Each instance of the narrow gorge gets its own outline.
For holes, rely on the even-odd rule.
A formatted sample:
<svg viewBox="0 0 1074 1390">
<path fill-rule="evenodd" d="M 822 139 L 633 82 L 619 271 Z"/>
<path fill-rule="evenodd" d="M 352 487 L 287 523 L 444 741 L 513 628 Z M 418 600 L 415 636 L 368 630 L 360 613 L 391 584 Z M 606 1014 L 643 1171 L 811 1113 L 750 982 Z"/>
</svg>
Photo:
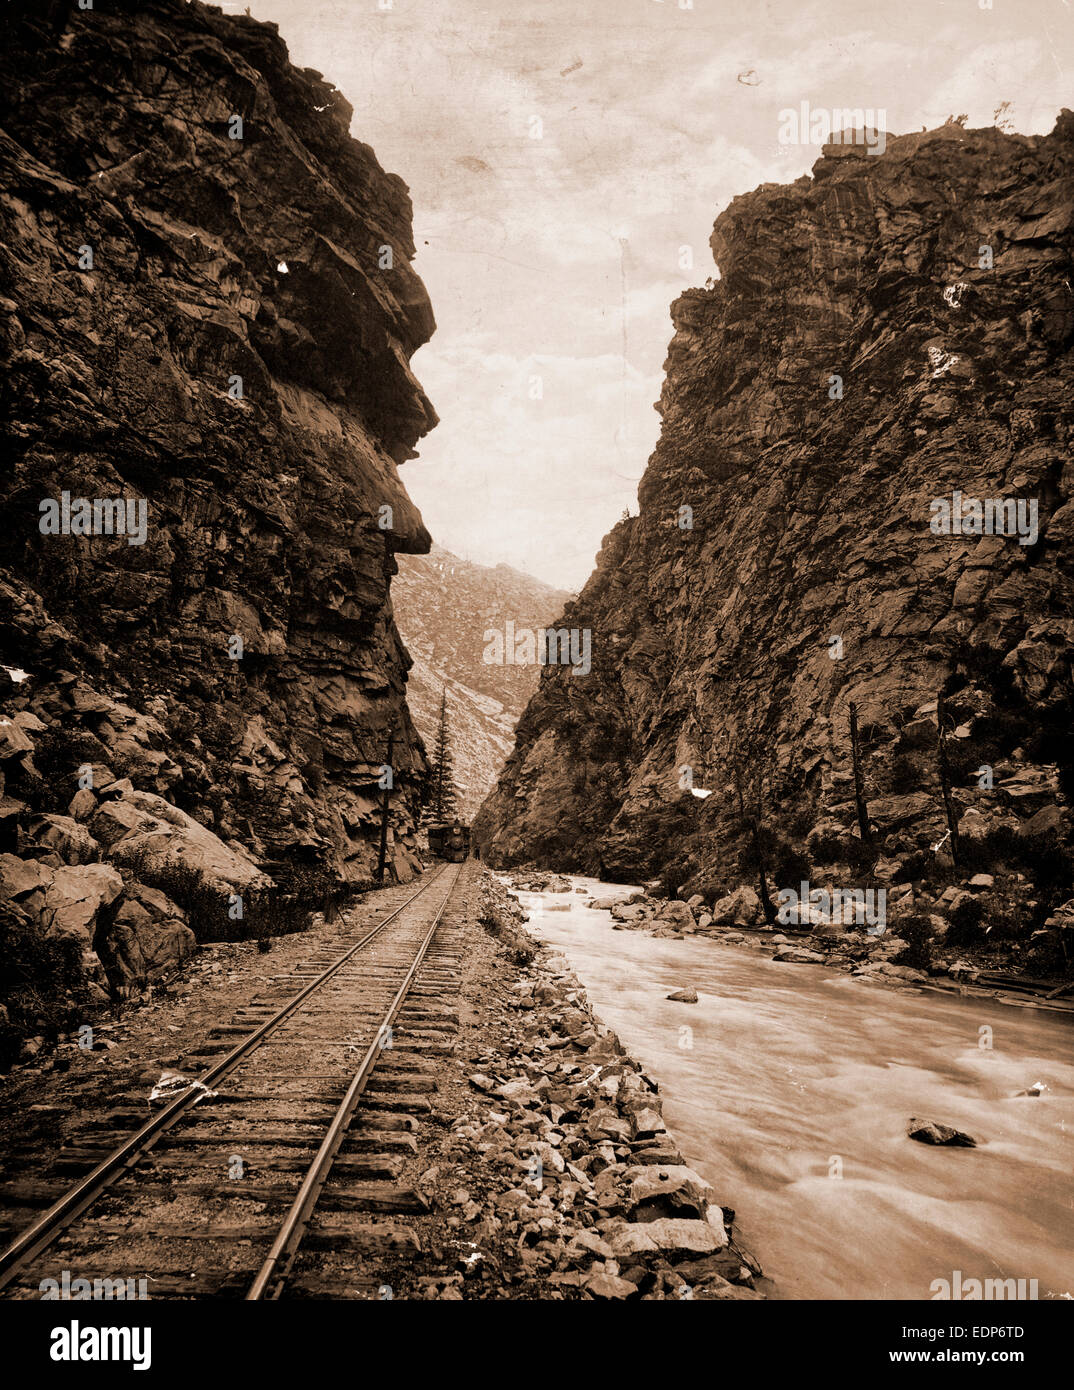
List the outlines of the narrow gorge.
<svg viewBox="0 0 1074 1390">
<path fill-rule="evenodd" d="M 0 1334 L 35 1376 L 81 1363 L 258 1385 L 318 1380 L 366 1326 L 356 1302 L 677 1303 L 690 1330 L 718 1319 L 720 1374 L 847 1370 L 857 1376 L 898 1360 L 1044 1362 L 1059 1305 L 1073 1298 L 1074 921 L 1074 114 L 1061 83 L 1074 32 L 1052 6 L 831 5 L 449 0 L 9 0 L 0 66 L 0 504 Z"/>
</svg>

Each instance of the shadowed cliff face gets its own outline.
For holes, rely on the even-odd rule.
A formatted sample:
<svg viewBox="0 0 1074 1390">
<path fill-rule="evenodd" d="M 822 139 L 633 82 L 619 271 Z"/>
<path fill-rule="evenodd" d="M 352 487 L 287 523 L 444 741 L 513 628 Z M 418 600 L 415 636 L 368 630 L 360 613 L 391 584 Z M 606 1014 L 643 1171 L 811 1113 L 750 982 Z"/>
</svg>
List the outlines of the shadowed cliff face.
<svg viewBox="0 0 1074 1390">
<path fill-rule="evenodd" d="M 316 853 L 361 875 L 375 853 L 373 821 L 388 731 L 394 729 L 398 831 L 406 832 L 423 755 L 404 702 L 406 656 L 391 617 L 388 589 L 396 552 L 425 553 L 431 542 L 396 473 L 436 417 L 407 363 L 435 326 L 423 285 L 412 270 L 411 208 L 405 185 L 348 133 L 352 108 L 317 72 L 293 69 L 275 27 L 175 0 L 145 6 L 121 2 L 84 12 L 67 4 L 9 5 L 0 136 L 5 414 L 18 423 L 2 486 L 6 522 L 0 544 L 0 638 L 4 660 L 30 671 L 32 698 L 94 731 L 65 698 L 64 670 L 160 721 L 159 740 L 182 774 L 143 783 L 259 854 Z M 145 544 L 119 536 L 41 535 L 39 503 L 68 491 L 72 498 L 149 500 Z"/>
<path fill-rule="evenodd" d="M 955 766 L 955 801 L 965 834 L 1046 808 L 1059 826 L 1054 760 L 1038 736 L 1049 717 L 1069 706 L 1074 603 L 1071 557 L 1074 469 L 1070 456 L 1074 117 L 1066 112 L 1047 139 L 958 128 L 891 139 L 882 158 L 855 147 L 827 147 L 811 178 L 738 197 L 717 220 L 711 243 L 721 278 L 678 299 L 661 403 L 662 433 L 640 488 L 640 516 L 621 522 L 606 539 L 591 580 L 560 622 L 592 629 L 593 673 L 584 678 L 550 667 L 518 726 L 516 748 L 476 827 L 488 856 L 503 863 L 531 859 L 628 880 L 679 860 L 689 874 L 725 875 L 735 805 L 732 766 L 739 763 L 771 826 L 794 837 L 855 834 L 848 708 L 857 703 L 871 816 L 900 849 L 936 841 L 946 824 L 932 766 L 937 694 L 946 683 Z M 955 491 L 970 499 L 1020 499 L 1038 510 L 1033 538 L 930 529 Z M 994 765 L 994 787 L 978 788 L 977 762 Z"/>
</svg>

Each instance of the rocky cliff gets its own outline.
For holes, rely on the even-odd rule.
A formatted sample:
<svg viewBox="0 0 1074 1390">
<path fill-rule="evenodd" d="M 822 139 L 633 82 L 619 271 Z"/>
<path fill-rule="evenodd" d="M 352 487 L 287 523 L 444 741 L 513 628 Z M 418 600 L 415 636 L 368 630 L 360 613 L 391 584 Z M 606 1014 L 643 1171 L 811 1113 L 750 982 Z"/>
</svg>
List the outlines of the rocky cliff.
<svg viewBox="0 0 1074 1390">
<path fill-rule="evenodd" d="M 753 821 L 794 873 L 931 849 L 955 820 L 958 843 L 1027 830 L 1068 836 L 1072 638 L 1074 634 L 1072 407 L 1074 116 L 1065 112 L 1048 138 L 948 127 L 890 140 L 880 158 L 857 146 L 827 146 L 810 177 L 736 198 L 716 222 L 711 243 L 719 274 L 710 288 L 687 291 L 672 307 L 674 329 L 660 404 L 663 431 L 640 487 L 640 512 L 606 536 L 594 574 L 561 623 L 592 630 L 593 673 L 550 667 L 518 726 L 516 749 L 478 821 L 478 835 L 492 859 L 586 870 L 629 880 L 664 869 L 671 881 L 726 891 L 737 881 L 734 854 Z M 856 706 L 869 855 L 862 854 L 848 724 Z M 941 788 L 949 781 L 954 815 L 947 817 Z"/>
<path fill-rule="evenodd" d="M 506 565 L 484 566 L 465 561 L 434 544 L 429 555 L 403 555 L 391 590 L 396 621 L 414 663 L 408 675 L 408 701 L 416 725 L 428 749 L 434 748 L 442 690 L 446 690 L 460 813 L 469 822 L 493 786 L 512 747 L 514 726 L 537 685 L 540 666 L 486 662 L 486 632 L 503 632 L 510 621 L 516 630 L 536 630 L 552 622 L 570 596 Z"/>
<path fill-rule="evenodd" d="M 96 826 L 99 796 L 144 815 L 185 817 L 233 854 L 268 862 L 314 860 L 349 878 L 363 878 L 374 860 L 378 783 L 389 731 L 395 731 L 394 865 L 404 877 L 416 862 L 407 849 L 424 755 L 404 702 L 407 657 L 393 622 L 388 590 L 397 552 L 424 553 L 431 542 L 397 474 L 436 417 L 407 363 L 435 326 L 424 288 L 412 269 L 411 205 L 405 185 L 349 134 L 351 106 L 318 72 L 293 68 L 275 27 L 184 0 L 142 5 L 124 0 L 88 10 L 53 2 L 8 5 L 0 102 L 0 325 L 7 362 L 2 386 L 9 447 L 0 486 L 6 520 L 0 540 L 0 660 L 28 675 L 6 691 L 6 850 L 44 856 L 33 811 L 88 826 L 105 854 L 121 826 Z"/>
</svg>

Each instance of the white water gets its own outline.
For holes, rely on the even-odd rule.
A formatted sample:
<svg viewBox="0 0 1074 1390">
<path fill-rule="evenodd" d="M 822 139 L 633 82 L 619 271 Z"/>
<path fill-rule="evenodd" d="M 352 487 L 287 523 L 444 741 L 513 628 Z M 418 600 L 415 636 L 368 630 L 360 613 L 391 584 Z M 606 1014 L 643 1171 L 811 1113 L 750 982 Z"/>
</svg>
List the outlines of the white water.
<svg viewBox="0 0 1074 1390">
<path fill-rule="evenodd" d="M 1061 1014 L 921 991 L 898 991 L 866 983 L 825 967 L 778 964 L 750 950 L 699 939 L 672 940 L 612 929 L 611 914 L 583 907 L 580 895 L 520 893 L 533 933 L 565 954 L 597 1012 L 662 1088 L 665 1117 L 687 1161 L 712 1184 L 718 1202 L 736 1209 L 736 1231 L 775 1282 L 772 1297 L 930 1299 L 932 1281 L 951 1277 L 1037 1279 L 1040 1299 L 1074 1292 L 1074 1019 Z M 911 1115 L 951 1124 L 978 1139 L 976 1150 L 927 1146 L 906 1137 Z M 604 898 L 631 890 L 576 877 L 571 883 Z M 668 1002 L 665 995 L 684 986 L 697 988 L 698 1005 Z M 1048 1087 L 1039 1099 L 1016 1095 L 1039 1081 Z M 992 1048 L 980 1046 L 982 1028 L 992 1029 Z M 567 902 L 570 912 L 544 910 Z"/>
</svg>

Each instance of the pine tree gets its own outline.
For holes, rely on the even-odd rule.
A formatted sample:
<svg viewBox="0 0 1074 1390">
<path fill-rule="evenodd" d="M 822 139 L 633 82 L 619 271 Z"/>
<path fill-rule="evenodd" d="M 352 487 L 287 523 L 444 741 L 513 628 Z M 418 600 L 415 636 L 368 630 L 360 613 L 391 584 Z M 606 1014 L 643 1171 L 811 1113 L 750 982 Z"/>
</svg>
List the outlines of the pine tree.
<svg viewBox="0 0 1074 1390">
<path fill-rule="evenodd" d="M 453 758 L 448 720 L 445 689 L 442 695 L 435 747 L 430 765 L 429 782 L 430 793 L 429 806 L 430 819 L 434 824 L 452 820 L 456 816 L 457 792 L 454 782 Z"/>
</svg>

